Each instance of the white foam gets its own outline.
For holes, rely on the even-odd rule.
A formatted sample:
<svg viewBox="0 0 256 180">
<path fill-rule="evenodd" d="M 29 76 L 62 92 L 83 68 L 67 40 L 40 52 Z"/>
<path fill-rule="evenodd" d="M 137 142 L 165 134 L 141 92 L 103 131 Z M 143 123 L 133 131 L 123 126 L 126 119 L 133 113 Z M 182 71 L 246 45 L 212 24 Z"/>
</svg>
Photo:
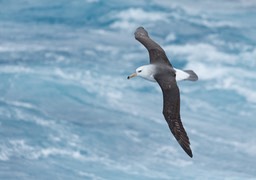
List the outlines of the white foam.
<svg viewBox="0 0 256 180">
<path fill-rule="evenodd" d="M 245 97 L 247 101 L 252 103 L 256 103 L 256 92 L 254 90 L 254 84 L 249 85 L 245 86 L 243 80 L 238 80 L 235 78 L 229 77 L 231 78 L 226 78 L 223 82 L 221 88 L 224 88 L 229 90 L 233 90 L 239 94 Z"/>
<path fill-rule="evenodd" d="M 18 120 L 26 121 L 31 122 L 33 122 L 41 126 L 51 127 L 55 127 L 55 122 L 52 120 L 48 119 L 44 119 L 35 115 L 28 113 L 20 109 L 16 108 L 14 108 L 15 115 Z"/>
<path fill-rule="evenodd" d="M 169 45 L 164 47 L 165 50 L 170 52 L 176 56 L 180 56 L 185 58 L 189 61 L 194 62 L 198 61 L 201 62 L 208 62 L 213 63 L 215 64 L 224 62 L 230 64 L 234 64 L 236 60 L 237 62 L 237 57 L 234 55 L 228 54 L 220 51 L 215 47 L 209 44 L 203 43 L 199 43 L 195 44 L 175 45 Z"/>
<path fill-rule="evenodd" d="M 78 160 L 82 160 L 83 159 L 83 155 L 78 151 L 74 151 L 63 148 L 59 148 L 51 147 L 50 148 L 46 148 L 38 150 L 33 151 L 31 155 L 34 159 L 45 158 L 49 157 L 50 156 L 66 156 L 71 157 Z"/>
<path fill-rule="evenodd" d="M 3 144 L 1 144 L 0 147 L 0 160 L 4 161 L 8 161 L 12 156 L 20 156 L 25 157 L 29 152 L 33 151 L 33 148 L 31 146 L 27 145 L 25 141 L 23 139 L 20 139 L 16 140 L 10 140 L 8 144 L 9 145 Z"/>
<path fill-rule="evenodd" d="M 30 73 L 34 72 L 33 70 L 27 67 L 19 66 L 13 65 L 15 66 L 5 65 L 3 66 L 1 66 L 0 69 L 0 73 L 12 74 L 15 73 Z"/>
<path fill-rule="evenodd" d="M 120 12 L 115 16 L 123 20 L 127 20 L 142 21 L 158 21 L 166 18 L 167 14 L 163 12 L 159 12 L 153 11 L 155 12 L 149 12 L 144 10 L 140 8 L 131 8 L 127 9 Z"/>
<path fill-rule="evenodd" d="M 161 161 L 163 161 L 168 164 L 170 164 L 176 167 L 186 167 L 192 165 L 193 163 L 192 161 L 188 161 L 180 158 L 178 156 L 180 151 L 177 151 L 177 148 L 174 148 L 170 146 L 163 146 L 156 148 L 154 155 L 157 159 L 161 159 Z M 172 159 L 165 161 L 167 157 L 168 158 L 169 158 L 172 157 Z"/>
<path fill-rule="evenodd" d="M 158 156 L 159 155 L 163 155 L 163 154 L 167 156 L 173 156 L 173 154 L 177 154 L 177 149 L 172 147 L 173 146 L 168 145 L 170 146 L 162 146 L 156 149 L 156 152 L 155 150 L 154 155 Z"/>
<path fill-rule="evenodd" d="M 11 43 L 7 43 L 0 46 L 0 52 L 16 52 L 33 51 L 41 51 L 46 49 L 47 48 L 40 45 L 34 44 L 23 44 Z"/>
<path fill-rule="evenodd" d="M 166 38 L 165 40 L 171 42 L 177 39 L 176 35 L 173 33 L 169 33 Z"/>
<path fill-rule="evenodd" d="M 29 159 L 33 159 L 46 158 L 50 156 L 67 156 L 75 159 L 80 160 L 84 159 L 84 156 L 78 151 L 74 150 L 70 150 L 67 148 L 58 148 L 54 147 L 42 148 L 36 146 L 34 147 L 30 145 L 29 145 L 23 140 L 12 140 L 8 143 L 11 144 L 8 146 L 4 145 L 0 146 L 0 160 L 5 161 L 9 160 L 10 158 L 14 156 L 23 157 Z"/>
<path fill-rule="evenodd" d="M 208 65 L 203 63 L 188 63 L 190 64 L 186 67 L 189 68 L 194 69 L 197 73 L 199 77 L 200 80 L 206 80 L 210 82 L 212 82 L 206 86 L 209 89 L 221 89 L 234 91 L 245 98 L 248 102 L 255 103 L 256 103 L 256 93 L 254 90 L 255 86 L 254 81 L 256 80 L 256 76 L 254 72 L 247 71 L 242 68 L 236 67 L 232 67 Z M 248 79 L 246 83 L 245 84 L 245 79 Z"/>
<path fill-rule="evenodd" d="M 4 146 L 0 146 L 0 160 L 3 161 L 8 161 L 9 160 L 10 152 L 5 148 L 8 148 Z"/>
<path fill-rule="evenodd" d="M 87 3 L 94 3 L 99 2 L 99 0 L 86 0 Z"/>
<path fill-rule="evenodd" d="M 169 14 L 161 12 L 155 12 L 157 11 L 152 12 L 146 11 L 140 8 L 130 8 L 119 12 L 112 17 L 116 19 L 119 19 L 109 26 L 112 28 L 124 29 L 135 29 L 138 24 L 142 24 L 143 22 L 147 22 L 166 21 Z"/>
<path fill-rule="evenodd" d="M 140 134 L 136 131 L 132 130 L 125 130 L 124 132 L 126 136 L 132 140 L 132 141 L 137 142 L 141 142 L 141 139 L 137 136 Z"/>
<path fill-rule="evenodd" d="M 9 105 L 13 106 L 20 107 L 28 109 L 39 109 L 37 107 L 32 104 L 27 102 L 17 101 L 12 101 L 1 98 L 0 97 L 0 101 L 2 101 L 8 104 Z"/>
<path fill-rule="evenodd" d="M 254 91 L 255 87 L 253 81 L 256 81 L 256 76 L 255 71 L 249 69 L 245 70 L 246 65 L 251 68 L 256 65 L 256 61 L 254 61 L 256 54 L 256 48 L 246 48 L 236 55 L 225 52 L 218 49 L 213 45 L 202 43 L 197 44 L 173 45 L 167 46 L 164 48 L 168 51 L 171 51 L 174 56 L 181 57 L 187 59 L 188 63 L 185 68 L 188 69 L 193 69 L 198 75 L 200 80 L 212 82 L 208 84 L 208 88 L 212 88 L 229 90 L 234 91 L 240 95 L 246 98 L 248 102 L 256 103 L 256 92 Z M 245 78 L 249 80 L 245 82 Z"/>
<path fill-rule="evenodd" d="M 233 136 L 225 136 L 225 138 L 224 138 L 221 136 L 215 136 L 217 135 L 212 136 L 208 134 L 201 132 L 198 131 L 194 129 L 190 131 L 192 132 L 190 133 L 195 134 L 201 138 L 203 138 L 208 141 L 217 144 L 221 144 L 218 146 L 229 146 L 236 151 L 243 152 L 241 153 L 246 153 L 251 156 L 255 156 L 256 154 L 256 144 L 255 139 L 247 139 L 247 141 L 243 141 L 237 140 L 235 139 L 239 139 L 235 136 L 238 134 L 230 134 Z M 225 131 L 224 129 L 223 131 Z M 217 132 L 217 129 L 216 130 Z"/>
<path fill-rule="evenodd" d="M 80 171 L 77 173 L 81 176 L 86 178 L 87 179 L 88 178 L 94 180 L 105 180 L 107 179 L 98 176 L 94 174 L 82 171 Z"/>
</svg>

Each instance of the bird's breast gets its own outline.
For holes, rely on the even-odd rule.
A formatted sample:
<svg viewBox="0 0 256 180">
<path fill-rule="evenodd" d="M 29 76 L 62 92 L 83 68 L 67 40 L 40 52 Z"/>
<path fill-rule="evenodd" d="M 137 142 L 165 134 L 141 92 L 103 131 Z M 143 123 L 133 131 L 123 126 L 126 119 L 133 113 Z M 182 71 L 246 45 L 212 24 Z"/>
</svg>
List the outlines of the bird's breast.
<svg viewBox="0 0 256 180">
<path fill-rule="evenodd" d="M 147 80 L 152 82 L 156 82 L 156 81 L 153 74 L 150 75 L 145 77 L 142 77 Z"/>
</svg>

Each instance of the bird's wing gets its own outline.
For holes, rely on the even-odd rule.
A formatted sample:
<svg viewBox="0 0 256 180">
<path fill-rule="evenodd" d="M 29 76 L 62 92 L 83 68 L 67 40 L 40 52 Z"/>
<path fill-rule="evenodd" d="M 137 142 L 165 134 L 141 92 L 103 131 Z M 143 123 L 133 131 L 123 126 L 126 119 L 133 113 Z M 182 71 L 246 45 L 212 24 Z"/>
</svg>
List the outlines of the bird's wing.
<svg viewBox="0 0 256 180">
<path fill-rule="evenodd" d="M 168 65 L 172 67 L 172 66 L 167 57 L 164 50 L 155 42 L 149 37 L 147 31 L 142 27 L 138 27 L 140 28 L 137 28 L 134 34 L 135 34 L 135 39 L 137 40 L 145 46 L 149 53 L 150 61 L 150 63 L 163 63 Z"/>
<path fill-rule="evenodd" d="M 161 75 L 155 75 L 155 78 L 162 90 L 163 94 L 163 114 L 167 122 L 172 133 L 180 145 L 187 154 L 191 157 L 193 156 L 190 147 L 190 142 L 186 132 L 182 124 L 180 116 L 180 96 L 179 89 L 176 82 L 174 74 L 173 76 L 169 75 L 163 75 L 159 74 Z"/>
</svg>

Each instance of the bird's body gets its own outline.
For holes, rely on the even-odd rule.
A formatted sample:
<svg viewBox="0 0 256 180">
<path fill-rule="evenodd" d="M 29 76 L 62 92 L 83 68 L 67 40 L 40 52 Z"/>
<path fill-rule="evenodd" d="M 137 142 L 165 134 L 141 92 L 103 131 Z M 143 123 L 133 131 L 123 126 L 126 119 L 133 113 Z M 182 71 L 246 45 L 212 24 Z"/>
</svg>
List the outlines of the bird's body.
<svg viewBox="0 0 256 180">
<path fill-rule="evenodd" d="M 143 27 L 139 27 L 135 32 L 135 38 L 144 45 L 147 49 L 149 53 L 150 60 L 150 64 L 138 67 L 135 73 L 127 77 L 129 79 L 133 77 L 138 76 L 150 81 L 157 82 L 160 86 L 162 90 L 163 94 L 163 114 L 165 118 L 172 133 L 183 149 L 191 158 L 192 156 L 192 152 L 190 148 L 190 144 L 189 139 L 185 130 L 182 124 L 180 116 L 180 96 L 179 89 L 177 85 L 177 81 L 186 80 L 196 81 L 198 78 L 196 74 L 191 70 L 182 70 L 174 68 L 168 59 L 163 49 L 155 42 L 149 37 L 147 31 Z"/>
<path fill-rule="evenodd" d="M 154 79 L 154 75 L 156 72 L 157 66 L 154 65 L 154 64 L 151 64 L 147 65 L 141 66 L 136 69 L 136 73 L 137 72 L 143 69 L 143 72 L 140 73 L 140 77 L 141 77 L 147 80 L 154 82 L 156 82 L 155 77 Z M 175 68 L 170 68 L 170 71 L 175 71 L 176 77 L 175 76 L 176 81 L 188 80 L 195 81 L 197 80 L 197 77 L 192 74 L 193 73 L 187 72 L 186 73 L 187 69 L 186 71 Z"/>
</svg>

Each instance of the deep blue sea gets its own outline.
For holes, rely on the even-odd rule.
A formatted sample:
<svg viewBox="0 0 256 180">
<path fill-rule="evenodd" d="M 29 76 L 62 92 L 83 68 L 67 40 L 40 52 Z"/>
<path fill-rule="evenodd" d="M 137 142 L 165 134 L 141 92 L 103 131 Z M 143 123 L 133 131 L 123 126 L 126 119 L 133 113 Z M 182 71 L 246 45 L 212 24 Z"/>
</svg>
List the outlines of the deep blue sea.
<svg viewBox="0 0 256 180">
<path fill-rule="evenodd" d="M 256 0 L 198 0 L 194 1 L 184 0 L 132 0 L 126 1 L 110 0 L 0 0 L 0 180 L 153 180 L 252 180 L 256 179 L 256 12 Z M 158 84 L 149 82 L 137 77 L 127 81 L 127 76 L 134 72 L 137 67 L 149 63 L 147 50 L 134 39 L 134 31 L 139 26 L 144 26 L 154 40 L 161 44 L 174 67 L 181 69 L 192 69 L 199 75 L 199 81 L 195 82 L 182 81 L 178 83 L 181 91 L 181 117 L 191 142 L 191 147 L 194 155 L 192 159 L 182 150 L 170 132 L 162 113 L 162 93 Z"/>
</svg>

